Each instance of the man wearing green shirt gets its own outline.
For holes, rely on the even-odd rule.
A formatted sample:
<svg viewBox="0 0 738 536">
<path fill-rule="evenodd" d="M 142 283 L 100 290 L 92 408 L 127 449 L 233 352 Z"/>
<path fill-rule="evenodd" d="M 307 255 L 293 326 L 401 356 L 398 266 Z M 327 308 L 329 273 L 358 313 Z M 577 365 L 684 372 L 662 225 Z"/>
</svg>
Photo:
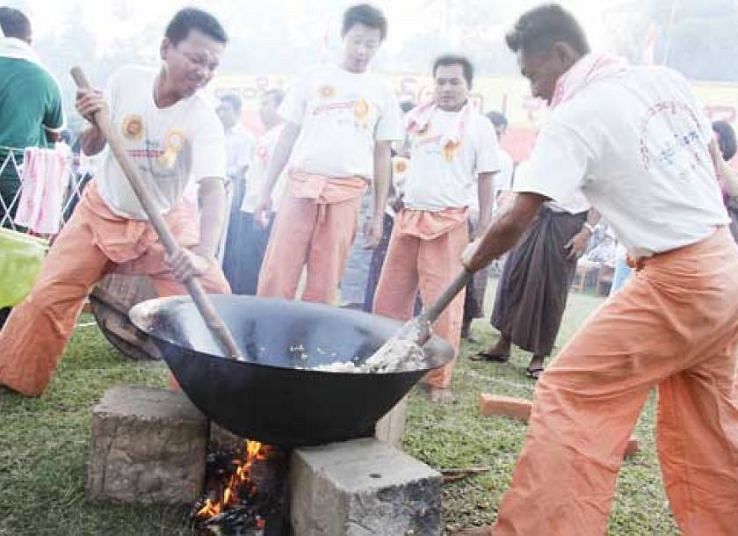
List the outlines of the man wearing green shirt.
<svg viewBox="0 0 738 536">
<path fill-rule="evenodd" d="M 0 71 L 3 75 L 0 79 L 0 172 L 0 219 L 3 227 L 9 227 L 17 205 L 16 197 L 20 184 L 16 166 L 22 163 L 24 149 L 28 147 L 46 147 L 51 142 L 56 141 L 64 125 L 60 90 L 57 82 L 41 64 L 31 45 L 31 26 L 27 17 L 19 10 L 0 6 L 0 25 L 3 34 L 0 38 Z"/>
<path fill-rule="evenodd" d="M 57 82 L 41 64 L 36 54 L 31 47 L 31 26 L 27 17 L 19 10 L 0 6 L 0 74 L 0 143 L 0 227 L 13 228 L 13 220 L 17 206 L 20 183 L 17 168 L 23 161 L 23 150 L 28 147 L 46 147 L 51 142 L 57 141 L 64 126 L 60 90 Z M 10 309 L 0 309 L 0 329 L 4 323 Z"/>
</svg>

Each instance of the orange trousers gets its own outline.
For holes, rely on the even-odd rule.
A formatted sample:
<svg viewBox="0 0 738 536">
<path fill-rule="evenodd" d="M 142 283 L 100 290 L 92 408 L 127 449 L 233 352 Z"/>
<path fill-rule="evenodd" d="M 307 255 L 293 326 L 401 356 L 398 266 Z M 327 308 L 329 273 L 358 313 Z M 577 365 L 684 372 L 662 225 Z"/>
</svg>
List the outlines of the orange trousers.
<svg viewBox="0 0 738 536">
<path fill-rule="evenodd" d="M 458 216 L 446 221 L 444 232 L 418 232 L 426 220 L 407 222 L 408 210 L 399 214 L 391 236 L 386 257 L 376 290 L 373 307 L 373 313 L 401 320 L 411 319 L 418 290 L 424 307 L 434 302 L 462 270 L 461 254 L 469 242 L 468 227 L 465 211 L 459 211 Z M 445 366 L 427 374 L 423 382 L 435 388 L 447 388 L 450 383 L 459 345 L 464 303 L 464 293 L 460 293 L 439 317 L 432 327 L 434 332 L 452 345 L 455 353 L 454 360 Z M 436 227 L 435 222 L 426 228 Z M 428 216 L 433 213 L 425 213 L 421 216 Z M 429 238 L 420 238 L 419 234 Z"/>
<path fill-rule="evenodd" d="M 308 272 L 302 299 L 306 301 L 331 304 L 335 302 L 337 289 L 344 271 L 346 261 L 357 231 L 361 202 L 361 194 L 350 199 L 329 204 L 293 195 L 287 192 L 282 200 L 274 224 L 260 273 L 257 296 L 295 299 L 304 266 Z"/>
<path fill-rule="evenodd" d="M 71 335 L 85 299 L 94 285 L 107 273 L 116 271 L 150 275 L 160 296 L 186 294 L 186 288 L 176 280 L 166 266 L 164 249 L 148 222 L 128 220 L 114 215 L 102 201 L 93 182 L 88 185 L 83 198 L 72 217 L 55 241 L 46 258 L 40 275 L 28 297 L 12 311 L 0 335 L 0 383 L 27 396 L 40 396 L 50 381 Z M 173 233 L 183 247 L 197 245 L 198 236 L 197 220 L 183 204 L 169 212 L 165 217 Z M 230 289 L 219 267 L 214 264 L 200 279 L 205 291 L 213 293 L 229 293 Z"/>
<path fill-rule="evenodd" d="M 738 384 L 736 378 L 738 338 L 738 250 L 727 229 L 722 228 L 701 243 L 646 259 L 643 268 L 614 296 L 592 315 L 539 379 L 526 439 L 511 485 L 502 502 L 494 535 L 605 535 L 609 511 L 625 446 L 651 389 L 658 386 L 657 445 L 666 491 L 677 523 L 685 536 L 726 536 L 738 534 Z"/>
</svg>

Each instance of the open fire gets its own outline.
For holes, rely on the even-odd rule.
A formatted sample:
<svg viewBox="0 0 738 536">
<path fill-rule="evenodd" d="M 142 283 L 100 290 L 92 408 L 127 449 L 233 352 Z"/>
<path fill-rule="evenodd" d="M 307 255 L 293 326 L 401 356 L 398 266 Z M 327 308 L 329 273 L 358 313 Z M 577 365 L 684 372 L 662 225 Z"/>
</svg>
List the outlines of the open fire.
<svg viewBox="0 0 738 536">
<path fill-rule="evenodd" d="M 195 504 L 191 514 L 191 519 L 196 529 L 202 534 L 264 535 L 281 534 L 286 504 L 287 453 L 283 450 L 255 441 L 246 440 L 240 452 L 211 452 L 208 457 L 208 472 L 205 496 Z"/>
</svg>

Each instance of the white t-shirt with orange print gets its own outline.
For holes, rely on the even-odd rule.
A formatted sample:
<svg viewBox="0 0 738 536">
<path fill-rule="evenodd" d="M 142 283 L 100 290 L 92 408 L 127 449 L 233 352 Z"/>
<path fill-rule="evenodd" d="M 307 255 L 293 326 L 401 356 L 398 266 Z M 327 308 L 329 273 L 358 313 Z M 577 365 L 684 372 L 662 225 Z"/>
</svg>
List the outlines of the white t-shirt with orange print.
<svg viewBox="0 0 738 536">
<path fill-rule="evenodd" d="M 161 213 L 166 213 L 179 202 L 188 184 L 210 177 L 224 178 L 226 164 L 224 130 L 213 108 L 200 93 L 182 100 L 167 108 L 159 108 L 154 104 L 153 89 L 157 70 L 133 66 L 122 68 L 112 75 L 108 83 L 106 96 L 114 126 L 118 131 L 127 151 L 148 191 L 157 210 Z M 100 195 L 114 213 L 127 218 L 143 220 L 148 219 L 136 196 L 111 152 L 107 149 L 96 181 Z"/>
<path fill-rule="evenodd" d="M 320 67 L 298 80 L 288 93 L 279 109 L 279 115 L 284 119 L 301 127 L 301 131 L 292 152 L 288 166 L 299 171 L 323 175 L 334 178 L 359 177 L 371 181 L 374 174 L 374 149 L 376 141 L 393 141 L 402 139 L 401 115 L 398 102 L 392 90 L 378 75 L 371 73 L 351 73 L 334 64 Z"/>
<path fill-rule="evenodd" d="M 500 170 L 498 141 L 492 123 L 485 117 L 476 111 L 472 111 L 458 147 L 450 153 L 441 146 L 442 137 L 457 123 L 460 112 L 447 112 L 437 109 L 425 130 L 420 134 L 409 135 L 410 151 L 410 168 L 404 187 L 404 205 L 412 210 L 440 211 L 450 208 L 478 208 L 478 175 L 482 173 L 492 173 Z"/>
</svg>

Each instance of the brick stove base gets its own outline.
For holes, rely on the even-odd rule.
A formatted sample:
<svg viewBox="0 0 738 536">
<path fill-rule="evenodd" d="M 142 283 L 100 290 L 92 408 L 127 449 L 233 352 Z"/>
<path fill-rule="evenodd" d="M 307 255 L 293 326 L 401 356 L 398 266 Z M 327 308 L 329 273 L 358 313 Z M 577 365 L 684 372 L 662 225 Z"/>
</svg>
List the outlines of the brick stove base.
<svg viewBox="0 0 738 536">
<path fill-rule="evenodd" d="M 386 536 L 423 535 L 437 535 L 441 533 L 441 474 L 408 455 L 376 439 L 369 438 L 315 447 L 297 449 L 293 452 L 290 470 L 290 485 L 291 523 L 295 534 L 302 536 L 357 536 L 380 535 Z"/>
<path fill-rule="evenodd" d="M 144 387 L 121 386 L 110 389 L 93 410 L 90 455 L 88 466 L 87 499 L 122 502 L 175 504 L 193 502 L 201 493 L 205 477 L 208 425 L 207 420 L 183 394 L 166 390 Z"/>
<path fill-rule="evenodd" d="M 290 513 L 293 533 L 298 536 L 432 536 L 441 534 L 441 474 L 383 441 L 368 438 L 318 447 L 296 449 L 292 454 L 290 472 Z M 242 440 L 215 426 L 210 430 L 207 421 L 182 393 L 144 387 L 117 387 L 108 391 L 93 411 L 91 449 L 88 470 L 87 497 L 91 500 L 145 503 L 191 503 L 199 497 L 204 486 L 205 464 L 208 441 L 226 444 L 242 444 Z M 394 444 L 399 443 L 404 415 L 404 402 L 380 428 Z"/>
</svg>

